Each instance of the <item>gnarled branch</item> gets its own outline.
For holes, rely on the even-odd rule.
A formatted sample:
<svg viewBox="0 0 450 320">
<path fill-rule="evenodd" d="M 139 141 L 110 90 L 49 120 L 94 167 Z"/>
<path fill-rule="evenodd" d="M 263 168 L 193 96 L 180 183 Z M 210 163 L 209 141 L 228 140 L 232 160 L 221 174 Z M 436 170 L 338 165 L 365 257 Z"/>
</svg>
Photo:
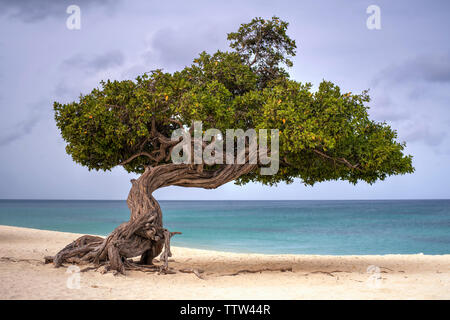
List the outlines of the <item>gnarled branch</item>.
<svg viewBox="0 0 450 320">
<path fill-rule="evenodd" d="M 149 158 L 151 161 L 155 161 L 156 163 L 156 158 L 153 157 L 150 153 L 146 152 L 140 152 L 136 154 L 135 154 L 126 160 L 120 163 L 119 165 L 123 165 L 122 166 L 127 164 L 134 160 L 136 158 L 141 156 L 145 156 Z"/>
<path fill-rule="evenodd" d="M 323 157 L 333 161 L 336 162 L 338 162 L 352 169 L 356 169 L 360 170 L 359 166 L 361 165 L 359 164 L 352 165 L 347 159 L 343 158 L 335 158 L 330 156 L 323 152 L 316 149 L 314 149 L 313 152 Z"/>
</svg>

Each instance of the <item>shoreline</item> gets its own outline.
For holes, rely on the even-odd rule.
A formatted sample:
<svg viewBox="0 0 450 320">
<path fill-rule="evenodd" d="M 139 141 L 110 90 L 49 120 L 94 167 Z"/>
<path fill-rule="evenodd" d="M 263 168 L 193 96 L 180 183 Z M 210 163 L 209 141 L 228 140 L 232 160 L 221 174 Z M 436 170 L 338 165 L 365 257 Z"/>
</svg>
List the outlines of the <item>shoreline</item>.
<svg viewBox="0 0 450 320">
<path fill-rule="evenodd" d="M 43 263 L 43 256 L 52 255 L 81 235 L 79 234 L 0 225 L 0 299 L 7 299 L 450 299 L 450 254 L 442 255 L 409 254 L 365 255 L 310 255 L 288 254 L 236 253 L 222 251 L 176 247 L 172 247 L 173 255 L 168 265 L 175 270 L 177 274 L 161 275 L 132 271 L 128 271 L 126 276 L 115 276 L 110 273 L 104 274 L 93 270 L 81 273 L 80 289 L 71 289 L 67 287 L 67 280 L 70 275 L 67 268 L 57 268 Z M 181 269 L 194 269 L 202 271 L 202 280 L 192 273 L 181 273 Z M 156 285 L 159 290 L 152 290 Z"/>
<path fill-rule="evenodd" d="M 430 256 L 450 256 L 450 253 L 446 254 L 426 254 L 421 252 L 415 253 L 399 253 L 377 254 L 319 254 L 285 253 L 272 253 L 250 252 L 228 251 L 219 249 L 199 248 L 184 246 L 171 245 L 171 249 L 182 250 L 189 250 L 204 251 L 207 253 L 229 254 L 248 255 L 275 256 L 290 256 L 294 257 L 303 256 L 328 257 L 372 257 L 395 256 L 413 256 L 417 255 Z M 0 225 L 0 234 L 2 227 L 9 227 L 13 228 L 30 230 L 50 232 L 56 232 L 54 233 L 73 235 L 79 237 L 85 235 L 89 235 L 101 237 L 105 238 L 109 235 L 92 234 L 88 233 L 80 233 L 61 231 L 44 229 L 24 227 L 8 225 Z"/>
<path fill-rule="evenodd" d="M 311 256 L 334 257 L 364 257 L 387 256 L 412 256 L 416 255 L 433 256 L 450 256 L 450 253 L 438 254 L 432 254 L 420 252 L 414 253 L 394 253 L 366 254 L 321 254 L 299 253 L 270 253 L 256 252 L 234 251 L 229 251 L 220 249 L 210 248 L 202 248 L 186 246 L 171 245 L 172 250 L 174 248 L 192 250 L 204 251 L 212 253 L 214 252 L 228 254 L 258 255 L 269 256 Z M 105 238 L 109 235 L 105 235 L 90 233 L 81 233 L 35 228 L 18 226 L 10 225 L 4 225 L 0 224 L 0 228 L 4 227 L 8 227 L 21 229 L 41 231 L 47 232 L 54 232 L 62 234 L 68 234 L 73 235 L 79 237 L 85 235 L 89 235 L 101 237 Z"/>
</svg>

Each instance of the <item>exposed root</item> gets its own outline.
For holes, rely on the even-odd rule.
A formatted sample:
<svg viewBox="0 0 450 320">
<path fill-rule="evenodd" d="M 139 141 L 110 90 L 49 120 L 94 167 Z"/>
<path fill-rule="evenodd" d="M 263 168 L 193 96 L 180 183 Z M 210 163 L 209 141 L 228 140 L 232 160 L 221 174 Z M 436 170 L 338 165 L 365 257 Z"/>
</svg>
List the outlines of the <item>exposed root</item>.
<svg viewBox="0 0 450 320">
<path fill-rule="evenodd" d="M 185 268 L 187 269 L 182 269 L 178 270 L 179 272 L 184 273 L 192 273 L 194 274 L 199 278 L 203 280 L 204 280 L 204 277 L 200 274 L 205 272 L 204 271 L 204 270 L 189 268 Z"/>
<path fill-rule="evenodd" d="M 170 238 L 179 232 L 170 232 L 166 229 L 158 226 L 155 222 L 158 213 L 153 213 L 143 214 L 133 220 L 122 224 L 118 227 L 105 239 L 101 237 L 86 235 L 79 238 L 68 245 L 53 257 L 44 257 L 45 263 L 53 262 L 56 268 L 65 263 L 86 264 L 93 263 L 94 267 L 87 267 L 82 271 L 92 270 L 105 265 L 106 270 L 112 270 L 122 274 L 127 270 L 133 270 L 150 271 L 162 273 L 166 273 L 170 272 L 168 265 L 168 259 L 171 255 L 170 248 Z M 139 265 L 133 262 L 130 262 L 129 258 L 140 256 L 152 251 L 153 248 L 160 248 L 161 246 L 165 247 L 160 259 L 163 263 L 163 266 L 145 265 Z M 144 261 L 151 261 L 151 259 L 147 256 Z"/>
<path fill-rule="evenodd" d="M 25 262 L 33 264 L 42 264 L 42 261 L 35 259 L 24 259 L 9 257 L 4 256 L 0 258 L 0 261 L 5 261 L 17 263 L 18 262 Z"/>
<path fill-rule="evenodd" d="M 92 270 L 96 270 L 96 271 L 100 268 L 104 266 L 105 265 L 97 265 L 95 266 L 91 266 L 81 269 L 80 272 L 86 272 Z"/>
<path fill-rule="evenodd" d="M 330 271 L 330 272 L 318 270 L 319 271 L 313 271 L 309 273 L 303 274 L 306 276 L 308 276 L 310 274 L 324 274 L 333 277 L 338 277 L 333 273 L 350 273 L 352 272 L 338 270 Z"/>
<path fill-rule="evenodd" d="M 275 271 L 284 272 L 293 272 L 292 266 L 287 268 L 272 269 L 268 268 L 253 270 L 248 270 L 246 269 L 237 271 L 237 272 L 229 274 L 225 274 L 221 276 L 234 276 L 238 275 L 242 273 L 255 273 L 268 272 L 266 271 L 273 272 L 277 272 Z"/>
<path fill-rule="evenodd" d="M 332 272 L 320 271 L 314 271 L 310 273 L 313 274 L 318 274 L 318 273 L 327 275 L 332 277 L 336 277 L 335 276 Z M 334 272 L 336 272 L 335 270 Z"/>
</svg>

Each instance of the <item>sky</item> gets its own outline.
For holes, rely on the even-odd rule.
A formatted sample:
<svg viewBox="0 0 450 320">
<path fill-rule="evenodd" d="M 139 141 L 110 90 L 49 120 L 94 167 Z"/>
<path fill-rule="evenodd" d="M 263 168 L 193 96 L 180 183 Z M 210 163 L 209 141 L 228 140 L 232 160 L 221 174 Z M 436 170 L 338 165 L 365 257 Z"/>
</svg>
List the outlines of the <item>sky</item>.
<svg viewBox="0 0 450 320">
<path fill-rule="evenodd" d="M 388 178 L 373 185 L 361 183 L 355 186 L 346 182 L 326 182 L 307 188 L 299 180 L 289 185 L 283 184 L 273 187 L 251 184 L 241 187 L 230 183 L 214 190 L 174 187 L 163 188 L 155 192 L 155 198 L 165 200 L 202 200 L 225 199 L 249 200 L 358 199 L 435 199 L 450 198 L 450 137 L 448 133 L 450 122 L 450 43 L 448 39 L 450 1 L 317 0 L 313 1 L 185 1 L 106 1 L 86 0 L 0 1 L 0 199 L 126 199 L 131 184 L 129 180 L 136 177 L 119 167 L 107 172 L 90 171 L 74 162 L 65 151 L 65 144 L 55 124 L 52 106 L 53 101 L 65 103 L 76 100 L 81 93 L 88 93 L 103 79 L 132 79 L 141 74 L 159 68 L 171 73 L 190 64 L 201 51 L 228 50 L 226 34 L 237 30 L 241 23 L 248 23 L 254 17 L 270 18 L 275 15 L 290 23 L 288 33 L 296 41 L 298 48 L 293 67 L 289 69 L 290 76 L 297 81 L 311 82 L 315 89 L 322 80 L 334 81 L 345 92 L 357 93 L 368 88 L 371 98 L 369 113 L 373 119 L 387 122 L 398 130 L 399 140 L 407 142 L 406 153 L 413 155 L 414 174 Z M 81 11 L 81 25 L 79 30 L 70 30 L 65 23 L 70 15 L 65 11 L 69 5 L 78 5 Z M 370 15 L 365 11 L 370 4 L 380 7 L 381 29 L 368 29 L 366 23 Z"/>
</svg>

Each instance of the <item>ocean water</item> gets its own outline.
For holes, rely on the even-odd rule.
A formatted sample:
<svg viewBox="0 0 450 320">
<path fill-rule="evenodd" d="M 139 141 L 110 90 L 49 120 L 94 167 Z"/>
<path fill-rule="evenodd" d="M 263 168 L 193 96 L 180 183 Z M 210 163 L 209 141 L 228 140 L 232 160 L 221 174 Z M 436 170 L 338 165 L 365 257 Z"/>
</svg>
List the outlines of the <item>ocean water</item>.
<svg viewBox="0 0 450 320">
<path fill-rule="evenodd" d="M 163 212 L 164 225 L 171 231 L 179 231 L 184 234 L 172 237 L 174 245 L 194 248 L 211 249 L 236 252 L 311 254 L 349 255 L 372 254 L 450 254 L 450 200 L 369 200 L 367 201 L 160 201 Z M 7 225 L 59 231 L 106 235 L 121 223 L 128 220 L 129 212 L 125 201 L 43 200 L 0 200 L 0 225 Z"/>
</svg>

